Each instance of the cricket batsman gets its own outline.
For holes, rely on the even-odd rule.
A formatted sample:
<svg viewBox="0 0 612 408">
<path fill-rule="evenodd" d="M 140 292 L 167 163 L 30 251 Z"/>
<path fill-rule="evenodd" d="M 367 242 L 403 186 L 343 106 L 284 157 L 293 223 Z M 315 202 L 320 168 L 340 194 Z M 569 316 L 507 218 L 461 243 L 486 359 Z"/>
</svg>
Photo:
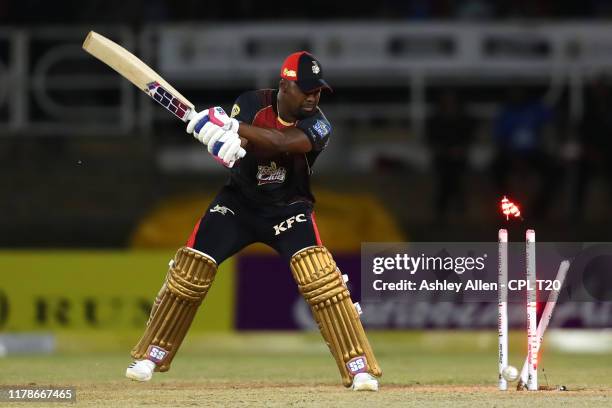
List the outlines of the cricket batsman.
<svg viewBox="0 0 612 408">
<path fill-rule="evenodd" d="M 314 197 L 310 188 L 310 178 L 316 159 L 328 144 L 333 128 L 318 106 L 322 90 L 332 90 L 323 77 L 323 70 L 319 61 L 306 51 L 290 54 L 282 64 L 278 89 L 264 89 L 243 93 L 236 101 L 229 117 L 220 106 L 198 112 L 188 125 L 186 130 L 207 147 L 211 155 L 230 170 L 230 179 L 213 200 L 204 215 L 195 227 L 185 246 L 180 248 L 172 261 L 164 283 L 155 300 L 145 332 L 131 352 L 135 360 L 127 369 L 126 377 L 140 381 L 150 380 L 154 371 L 167 371 L 214 279 L 218 265 L 251 243 L 260 242 L 272 247 L 287 261 L 300 292 L 308 303 L 322 335 L 336 362 L 344 385 L 355 390 L 378 390 L 378 377 L 382 375 L 342 275 L 331 255 L 320 239 L 313 211 Z M 274 296 L 275 287 L 271 283 L 269 296 Z"/>
</svg>

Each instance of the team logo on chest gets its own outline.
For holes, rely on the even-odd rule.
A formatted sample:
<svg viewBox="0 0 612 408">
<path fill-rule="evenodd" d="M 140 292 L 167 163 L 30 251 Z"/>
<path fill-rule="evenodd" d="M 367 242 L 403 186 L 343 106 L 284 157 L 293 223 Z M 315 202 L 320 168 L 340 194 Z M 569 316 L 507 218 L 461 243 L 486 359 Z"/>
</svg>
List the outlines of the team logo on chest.
<svg viewBox="0 0 612 408">
<path fill-rule="evenodd" d="M 263 165 L 258 166 L 258 171 L 256 177 L 258 181 L 258 185 L 270 184 L 275 183 L 283 183 L 286 177 L 286 169 L 283 167 L 278 167 L 274 161 L 272 161 L 269 166 Z"/>
</svg>

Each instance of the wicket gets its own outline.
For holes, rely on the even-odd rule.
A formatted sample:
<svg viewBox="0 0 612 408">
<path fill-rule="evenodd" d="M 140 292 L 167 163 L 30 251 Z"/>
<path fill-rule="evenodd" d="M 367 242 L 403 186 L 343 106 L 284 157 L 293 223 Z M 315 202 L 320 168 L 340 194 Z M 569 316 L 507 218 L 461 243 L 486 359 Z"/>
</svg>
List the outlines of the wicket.
<svg viewBox="0 0 612 408">
<path fill-rule="evenodd" d="M 529 390 L 538 390 L 537 375 L 537 363 L 538 345 L 540 337 L 537 333 L 537 304 L 536 281 L 535 231 L 530 229 L 526 233 L 526 260 L 527 302 L 527 347 L 528 353 L 526 363 L 526 383 Z M 507 391 L 507 382 L 502 373 L 503 369 L 508 366 L 508 323 L 507 296 L 508 274 L 508 234 L 506 229 L 500 229 L 498 233 L 498 254 L 499 258 L 498 267 L 498 358 L 499 390 Z"/>
<path fill-rule="evenodd" d="M 539 347 L 542 343 L 545 332 L 552 317 L 552 314 L 558 298 L 560 290 L 555 289 L 550 294 L 537 327 L 538 350 L 539 352 Z M 570 266 L 570 262 L 566 260 L 561 262 L 555 280 L 560 282 L 560 286 L 562 286 Z M 521 371 L 518 384 L 516 389 L 522 389 L 527 385 L 528 379 L 528 359 L 526 358 Z"/>
<path fill-rule="evenodd" d="M 507 381 L 502 375 L 502 371 L 508 364 L 508 324 L 507 301 L 508 264 L 508 234 L 506 229 L 500 229 L 498 235 L 498 326 L 498 352 L 499 374 L 499 383 L 498 385 L 500 390 L 507 390 Z"/>
<path fill-rule="evenodd" d="M 545 332 L 551 319 L 559 295 L 560 289 L 553 290 L 550 294 L 538 325 L 537 322 L 537 283 L 536 260 L 536 239 L 534 230 L 530 229 L 526 231 L 526 246 L 525 250 L 526 262 L 526 276 L 527 292 L 526 296 L 527 328 L 527 356 L 521 370 L 517 389 L 538 390 L 538 353 Z M 499 376 L 498 386 L 499 390 L 507 390 L 507 382 L 502 373 L 504 368 L 508 366 L 508 306 L 507 302 L 508 266 L 508 231 L 501 228 L 498 233 L 498 362 Z M 571 263 L 565 259 L 560 265 L 555 280 L 562 286 Z"/>
<path fill-rule="evenodd" d="M 537 316 L 536 265 L 535 242 L 535 230 L 527 230 L 526 235 L 526 253 L 527 307 L 527 327 L 528 349 L 527 362 L 528 360 L 527 378 L 527 388 L 530 390 L 538 390 L 537 370 L 538 360 L 538 340 L 536 332 L 537 330 Z"/>
</svg>

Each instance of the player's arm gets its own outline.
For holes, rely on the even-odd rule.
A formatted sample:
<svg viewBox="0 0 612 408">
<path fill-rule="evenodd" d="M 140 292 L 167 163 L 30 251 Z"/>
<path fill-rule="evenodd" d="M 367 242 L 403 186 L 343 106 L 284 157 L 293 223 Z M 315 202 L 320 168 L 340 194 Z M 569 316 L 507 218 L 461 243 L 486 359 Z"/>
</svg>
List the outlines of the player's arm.
<svg viewBox="0 0 612 408">
<path fill-rule="evenodd" d="M 261 148 L 272 153 L 306 153 L 312 150 L 313 146 L 304 131 L 298 128 L 291 127 L 282 130 L 263 128 L 247 124 L 243 122 L 240 123 L 238 132 L 241 137 L 245 139 L 251 144 Z"/>
<path fill-rule="evenodd" d="M 249 114 L 247 109 L 240 110 L 238 102 L 244 105 L 249 101 L 239 100 L 235 106 L 235 110 L 231 113 L 236 119 L 240 121 L 238 131 L 239 135 L 248 141 L 250 145 L 256 146 L 264 150 L 274 153 L 285 153 L 300 154 L 312 151 L 322 151 L 326 146 L 332 131 L 331 124 L 320 110 L 313 115 L 298 121 L 295 127 L 289 127 L 281 130 L 268 128 L 263 128 L 252 125 L 253 116 Z"/>
<path fill-rule="evenodd" d="M 233 162 L 238 159 L 235 155 L 243 151 L 240 145 L 245 146 L 246 142 L 273 153 L 292 153 L 297 154 L 306 153 L 312 150 L 320 151 L 324 149 L 331 133 L 331 125 L 320 111 L 316 114 L 298 122 L 297 126 L 280 130 L 259 127 L 251 125 L 258 108 L 257 95 L 253 92 L 248 92 L 238 98 L 229 117 L 221 107 L 214 107 L 199 113 L 188 124 L 187 131 L 208 147 L 209 152 L 216 157 L 220 157 L 222 162 Z M 233 134 L 233 138 L 239 138 L 239 142 L 225 140 Z M 229 146 L 228 148 L 218 146 Z"/>
</svg>

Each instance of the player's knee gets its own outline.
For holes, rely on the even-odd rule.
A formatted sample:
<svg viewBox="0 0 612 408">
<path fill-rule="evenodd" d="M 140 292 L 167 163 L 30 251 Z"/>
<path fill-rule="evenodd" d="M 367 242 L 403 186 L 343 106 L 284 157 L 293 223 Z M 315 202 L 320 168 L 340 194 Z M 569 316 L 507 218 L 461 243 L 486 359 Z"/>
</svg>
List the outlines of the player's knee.
<svg viewBox="0 0 612 408">
<path fill-rule="evenodd" d="M 296 251 L 292 254 L 290 258 L 292 262 L 302 259 L 320 255 L 326 260 L 331 260 L 333 263 L 333 257 L 331 253 L 325 246 L 321 245 L 310 245 Z"/>
<path fill-rule="evenodd" d="M 180 257 L 186 257 L 199 260 L 197 261 L 209 261 L 213 263 L 216 267 L 218 264 L 214 256 L 204 251 L 195 248 L 191 246 L 186 246 L 179 248 L 173 261 L 175 261 Z"/>
<path fill-rule="evenodd" d="M 328 249 L 323 246 L 310 246 L 297 251 L 291 258 L 291 269 L 302 294 L 309 304 L 314 305 L 322 302 L 334 296 L 350 297 L 346 284 L 348 278 L 346 275 L 342 275 Z"/>
</svg>

